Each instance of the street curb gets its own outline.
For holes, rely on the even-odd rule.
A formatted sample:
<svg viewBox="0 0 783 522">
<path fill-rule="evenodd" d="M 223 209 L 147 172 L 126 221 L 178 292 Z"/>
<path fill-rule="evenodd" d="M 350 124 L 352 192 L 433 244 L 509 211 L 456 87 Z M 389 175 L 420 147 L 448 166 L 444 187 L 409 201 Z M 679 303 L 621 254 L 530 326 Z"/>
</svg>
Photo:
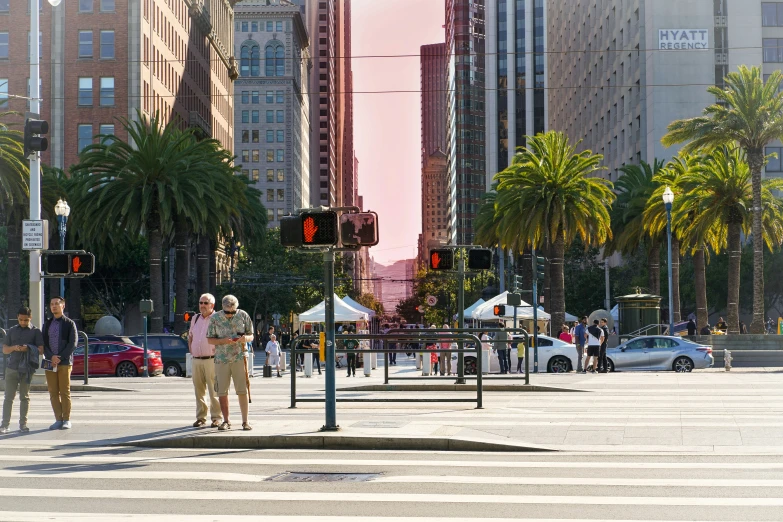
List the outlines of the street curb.
<svg viewBox="0 0 783 522">
<path fill-rule="evenodd" d="M 108 387 L 104 386 L 84 385 L 71 385 L 70 388 L 71 392 L 135 392 L 136 390 L 121 388 Z M 48 392 L 48 388 L 46 385 L 38 384 L 32 384 L 29 391 L 38 392 Z M 4 381 L 0 381 L 0 391 L 5 391 L 5 385 Z"/>
<path fill-rule="evenodd" d="M 368 450 L 418 451 L 459 451 L 482 452 L 553 452 L 559 450 L 537 445 L 501 443 L 465 438 L 421 437 L 390 437 L 334 435 L 258 436 L 205 435 L 199 436 L 176 437 L 141 440 L 121 443 L 117 446 L 156 448 L 195 449 L 266 449 L 295 450 Z"/>
<path fill-rule="evenodd" d="M 476 384 L 457 385 L 453 384 L 446 385 L 442 384 L 434 384 L 430 385 L 422 384 L 389 384 L 387 385 L 363 385 L 352 387 L 339 388 L 339 391 L 443 391 L 447 392 L 470 391 L 476 391 Z M 482 389 L 486 392 L 567 392 L 590 393 L 588 390 L 583 390 L 548 386 L 530 385 L 488 384 L 483 384 Z"/>
</svg>

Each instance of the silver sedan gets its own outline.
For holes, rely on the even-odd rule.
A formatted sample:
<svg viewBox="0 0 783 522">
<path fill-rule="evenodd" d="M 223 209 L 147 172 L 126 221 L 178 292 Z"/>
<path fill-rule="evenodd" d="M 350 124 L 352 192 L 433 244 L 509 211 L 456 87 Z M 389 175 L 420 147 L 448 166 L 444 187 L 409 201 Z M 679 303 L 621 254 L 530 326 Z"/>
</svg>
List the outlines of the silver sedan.
<svg viewBox="0 0 783 522">
<path fill-rule="evenodd" d="M 710 368 L 714 363 L 711 346 L 700 345 L 689 340 L 674 336 L 643 336 L 634 338 L 623 343 L 615 348 L 607 349 L 607 362 L 609 371 L 643 370 L 689 372 L 695 369 Z"/>
</svg>

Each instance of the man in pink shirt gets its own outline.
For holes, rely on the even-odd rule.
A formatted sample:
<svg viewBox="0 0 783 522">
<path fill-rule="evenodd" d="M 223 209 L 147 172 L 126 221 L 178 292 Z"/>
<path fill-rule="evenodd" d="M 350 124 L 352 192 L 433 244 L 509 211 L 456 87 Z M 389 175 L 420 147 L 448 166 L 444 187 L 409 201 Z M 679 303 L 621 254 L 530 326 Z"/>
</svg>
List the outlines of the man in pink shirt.
<svg viewBox="0 0 783 522">
<path fill-rule="evenodd" d="M 195 315 L 190 326 L 188 338 L 189 349 L 192 356 L 192 377 L 197 403 L 197 419 L 193 426 L 197 428 L 205 426 L 208 409 L 206 398 L 206 392 L 208 391 L 210 399 L 209 411 L 212 419 L 211 427 L 220 427 L 222 416 L 216 388 L 216 379 L 214 358 L 215 354 L 215 347 L 207 342 L 207 331 L 210 319 L 214 313 L 215 298 L 212 294 L 206 293 L 199 298 L 199 314 Z"/>
</svg>

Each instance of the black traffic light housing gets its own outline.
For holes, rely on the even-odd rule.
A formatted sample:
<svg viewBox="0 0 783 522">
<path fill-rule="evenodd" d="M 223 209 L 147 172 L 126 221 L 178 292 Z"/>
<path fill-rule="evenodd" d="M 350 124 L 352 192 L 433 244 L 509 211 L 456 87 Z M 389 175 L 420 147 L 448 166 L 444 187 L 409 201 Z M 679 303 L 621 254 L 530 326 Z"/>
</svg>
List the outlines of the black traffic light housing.
<svg viewBox="0 0 783 522">
<path fill-rule="evenodd" d="M 379 241 L 378 224 L 378 217 L 376 212 L 360 212 L 358 213 L 345 213 L 340 215 L 340 239 L 343 246 L 348 247 L 367 247 L 377 245 Z"/>
<path fill-rule="evenodd" d="M 429 267 L 433 270 L 449 270 L 453 269 L 454 259 L 453 250 L 449 249 L 434 249 L 430 251 L 429 258 Z"/>
<path fill-rule="evenodd" d="M 70 254 L 66 253 L 51 253 L 45 255 L 45 264 L 44 271 L 46 275 L 57 276 L 66 276 L 71 274 L 70 265 Z"/>
<path fill-rule="evenodd" d="M 315 212 L 304 212 L 300 214 L 301 222 L 301 234 L 303 246 L 333 246 L 338 243 L 339 237 L 338 217 L 336 212 L 332 211 L 319 211 Z"/>
<path fill-rule="evenodd" d="M 490 249 L 471 249 L 468 253 L 468 268 L 474 270 L 491 270 L 493 253 Z"/>
<path fill-rule="evenodd" d="M 285 216 L 280 219 L 280 236 L 281 244 L 286 247 L 302 247 L 302 220 L 300 216 Z"/>
<path fill-rule="evenodd" d="M 24 157 L 26 158 L 36 152 L 42 152 L 48 150 L 48 139 L 42 135 L 48 134 L 49 130 L 49 125 L 47 121 L 37 119 L 37 115 L 29 115 L 25 120 L 24 133 Z M 29 116 L 36 116 L 34 118 Z"/>
<path fill-rule="evenodd" d="M 493 310 L 493 314 L 496 316 L 505 316 L 506 314 L 506 305 L 494 305 Z"/>
<path fill-rule="evenodd" d="M 93 275 L 95 268 L 95 259 L 93 254 L 82 252 L 59 252 L 55 251 L 51 252 L 46 251 L 44 254 L 45 263 L 44 268 L 44 277 L 79 277 Z"/>
<path fill-rule="evenodd" d="M 184 311 L 183 318 L 184 322 L 188 322 L 189 323 L 195 315 L 196 313 L 192 311 L 186 311 L 185 313 Z"/>
<path fill-rule="evenodd" d="M 545 279 L 545 264 L 546 260 L 545 257 L 539 256 L 535 256 L 533 260 L 533 266 L 535 277 L 541 280 Z"/>
</svg>

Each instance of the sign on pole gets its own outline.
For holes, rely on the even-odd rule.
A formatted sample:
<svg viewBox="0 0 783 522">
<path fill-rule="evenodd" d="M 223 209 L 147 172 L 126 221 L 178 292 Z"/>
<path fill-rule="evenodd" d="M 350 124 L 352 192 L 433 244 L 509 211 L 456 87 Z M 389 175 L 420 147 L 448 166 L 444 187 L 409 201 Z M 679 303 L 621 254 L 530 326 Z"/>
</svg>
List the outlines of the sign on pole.
<svg viewBox="0 0 783 522">
<path fill-rule="evenodd" d="M 420 313 L 424 313 L 426 309 L 423 305 L 419 305 L 417 308 L 417 311 Z"/>
<path fill-rule="evenodd" d="M 436 305 L 437 303 L 437 297 L 436 297 L 432 295 L 428 295 L 426 298 L 426 304 L 431 307 Z"/>
<path fill-rule="evenodd" d="M 44 220 L 23 220 L 22 241 L 22 250 L 48 250 L 48 221 Z"/>
</svg>

